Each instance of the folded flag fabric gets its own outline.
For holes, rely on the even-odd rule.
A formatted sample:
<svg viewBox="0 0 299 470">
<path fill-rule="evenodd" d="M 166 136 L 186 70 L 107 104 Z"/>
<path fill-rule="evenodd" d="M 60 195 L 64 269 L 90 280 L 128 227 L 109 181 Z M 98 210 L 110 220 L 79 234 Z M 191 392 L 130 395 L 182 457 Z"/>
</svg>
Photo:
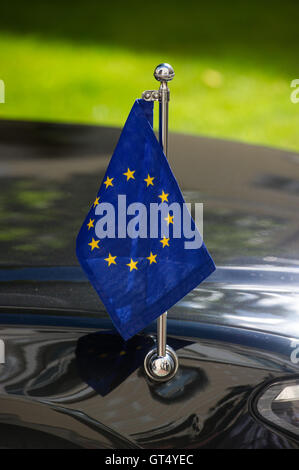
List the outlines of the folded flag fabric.
<svg viewBox="0 0 299 470">
<path fill-rule="evenodd" d="M 214 263 L 201 239 L 200 245 L 195 248 L 188 247 L 181 227 L 189 224 L 195 239 L 200 237 L 189 211 L 184 207 L 184 199 L 166 158 L 153 130 L 153 103 L 142 100 L 136 100 L 126 122 L 97 195 L 78 234 L 76 247 L 78 259 L 88 278 L 100 297 L 120 334 L 126 341 L 140 331 L 182 298 L 215 270 Z M 160 217 L 158 226 L 154 215 L 158 214 Z"/>
</svg>

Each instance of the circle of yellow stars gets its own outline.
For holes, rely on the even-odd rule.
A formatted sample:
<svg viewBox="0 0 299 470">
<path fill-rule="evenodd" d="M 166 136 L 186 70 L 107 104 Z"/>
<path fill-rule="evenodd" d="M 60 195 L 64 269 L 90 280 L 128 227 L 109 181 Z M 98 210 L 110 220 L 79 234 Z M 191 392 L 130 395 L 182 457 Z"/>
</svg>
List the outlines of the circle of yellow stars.
<svg viewBox="0 0 299 470">
<path fill-rule="evenodd" d="M 117 256 L 113 256 L 110 252 L 108 257 L 103 259 L 107 262 L 107 267 L 118 264 L 116 262 Z M 131 170 L 130 168 L 127 168 L 127 171 L 122 174 L 127 177 L 126 181 L 135 180 L 135 170 Z M 125 265 L 128 266 L 130 271 L 138 270 L 137 264 L 138 266 L 139 260 L 135 261 L 131 258 L 129 263 Z M 148 173 L 145 179 L 147 189 L 150 186 L 154 186 L 154 179 L 156 178 Z M 102 183 L 105 185 L 105 189 L 107 189 L 114 186 L 113 182 L 114 178 L 107 175 L 106 180 Z M 95 248 L 100 249 L 99 244 L 100 240 L 96 240 L 92 237 L 91 241 L 88 244 L 92 252 Z M 162 192 L 159 196 L 161 203 L 168 202 L 169 193 L 166 193 L 163 189 Z M 170 238 L 164 236 L 160 241 L 162 248 L 169 247 Z M 149 260 L 150 265 L 157 262 L 157 254 L 150 253 L 150 255 L 145 259 Z M 88 224 L 87 222 L 88 231 L 92 228 L 94 228 L 95 219 L 90 218 Z M 165 219 L 168 225 L 173 224 L 173 215 L 168 214 L 168 215 Z M 93 208 L 96 208 L 100 203 L 100 197 L 98 196 L 95 200 L 93 204 Z"/>
</svg>

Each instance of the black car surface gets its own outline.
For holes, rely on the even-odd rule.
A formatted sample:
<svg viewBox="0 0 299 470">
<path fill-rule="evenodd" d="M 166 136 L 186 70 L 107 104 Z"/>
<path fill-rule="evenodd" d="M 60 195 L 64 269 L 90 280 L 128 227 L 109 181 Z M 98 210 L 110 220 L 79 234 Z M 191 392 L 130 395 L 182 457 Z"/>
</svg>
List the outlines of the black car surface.
<svg viewBox="0 0 299 470">
<path fill-rule="evenodd" d="M 180 364 L 178 374 L 167 383 L 153 383 L 147 378 L 143 366 L 144 357 L 155 341 L 156 325 L 152 325 L 125 344 L 114 328 L 102 304 L 80 268 L 75 255 L 75 239 L 88 208 L 94 199 L 120 132 L 118 129 L 76 125 L 2 121 L 0 125 L 1 228 L 0 309 L 0 336 L 4 363 L 0 365 L 0 448 L 7 448 L 155 448 L 160 449 L 237 448 L 298 448 L 299 374 L 299 155 L 290 152 L 183 135 L 170 135 L 169 160 L 187 201 L 204 202 L 204 238 L 217 266 L 216 272 L 168 312 L 168 344 L 176 350 Z"/>
</svg>

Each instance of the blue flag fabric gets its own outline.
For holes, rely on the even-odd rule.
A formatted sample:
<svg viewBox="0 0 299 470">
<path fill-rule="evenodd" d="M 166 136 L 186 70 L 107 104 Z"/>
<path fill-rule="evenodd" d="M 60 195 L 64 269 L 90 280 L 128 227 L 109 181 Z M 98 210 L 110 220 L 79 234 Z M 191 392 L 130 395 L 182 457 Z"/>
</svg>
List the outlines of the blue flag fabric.
<svg viewBox="0 0 299 470">
<path fill-rule="evenodd" d="M 182 210 L 181 216 L 171 210 L 171 203 L 177 203 L 183 208 L 184 199 L 166 158 L 153 130 L 153 103 L 142 100 L 136 100 L 126 122 L 96 198 L 81 228 L 77 238 L 77 257 L 88 278 L 100 297 L 120 334 L 126 341 L 144 328 L 187 294 L 215 270 L 215 266 L 203 242 L 197 249 L 187 249 L 184 236 L 179 237 L 175 232 L 174 223 L 176 218 L 186 216 L 186 211 Z M 150 207 L 154 203 L 169 207 L 169 213 L 155 234 L 150 237 Z M 145 215 L 130 205 L 137 202 L 143 204 L 148 211 Z M 190 227 L 199 235 L 189 212 L 187 212 Z M 130 224 L 136 227 L 134 237 L 128 236 Z M 97 236 L 106 230 L 107 236 Z M 143 231 L 147 226 L 147 234 Z M 170 233 L 165 232 L 167 226 Z M 124 229 L 124 219 L 127 224 Z"/>
</svg>

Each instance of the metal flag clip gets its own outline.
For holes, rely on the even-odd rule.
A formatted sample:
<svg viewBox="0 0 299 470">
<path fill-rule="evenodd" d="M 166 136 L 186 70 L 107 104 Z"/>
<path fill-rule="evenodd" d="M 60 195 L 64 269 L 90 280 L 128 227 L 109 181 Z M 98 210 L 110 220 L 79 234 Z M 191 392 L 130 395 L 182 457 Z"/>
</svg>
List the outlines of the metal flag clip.
<svg viewBox="0 0 299 470">
<path fill-rule="evenodd" d="M 178 367 L 178 359 L 174 350 L 166 344 L 167 336 L 167 311 L 157 319 L 157 346 L 148 352 L 145 358 L 144 365 L 147 375 L 152 379 L 158 381 L 166 381 L 170 379 L 176 374 Z M 154 77 L 160 82 L 160 86 L 159 90 L 149 90 L 142 93 L 142 98 L 147 101 L 159 101 L 159 140 L 165 155 L 167 158 L 168 144 L 168 113 L 170 94 L 167 82 L 172 80 L 175 74 L 172 66 L 166 63 L 162 63 L 157 66 L 154 72 Z"/>
</svg>

